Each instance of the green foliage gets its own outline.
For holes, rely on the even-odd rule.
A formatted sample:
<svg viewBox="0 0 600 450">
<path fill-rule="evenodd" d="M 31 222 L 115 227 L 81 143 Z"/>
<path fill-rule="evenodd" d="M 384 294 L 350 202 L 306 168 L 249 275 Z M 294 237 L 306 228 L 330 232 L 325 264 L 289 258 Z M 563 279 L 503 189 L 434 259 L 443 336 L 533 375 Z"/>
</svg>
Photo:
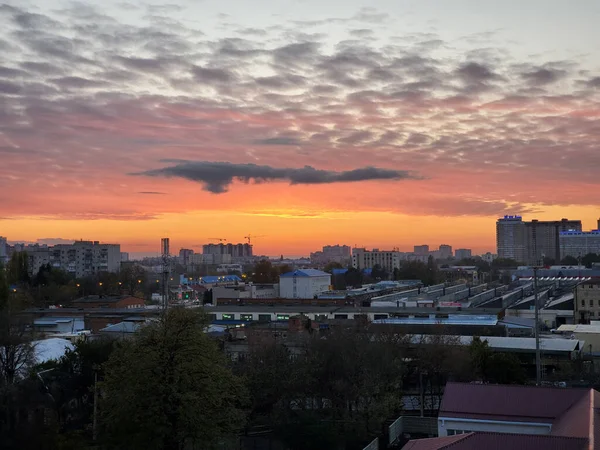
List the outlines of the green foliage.
<svg viewBox="0 0 600 450">
<path fill-rule="evenodd" d="M 333 273 L 333 269 L 340 269 L 344 267 L 339 263 L 334 261 L 327 263 L 324 268 L 324 271 L 331 274 Z"/>
<path fill-rule="evenodd" d="M 11 285 L 26 286 L 30 284 L 29 265 L 29 258 L 27 252 L 14 252 L 6 267 L 8 282 Z"/>
<path fill-rule="evenodd" d="M 591 268 L 594 263 L 600 263 L 600 254 L 590 253 L 584 256 L 581 261 L 587 268 Z"/>
<path fill-rule="evenodd" d="M 560 261 L 561 264 L 566 265 L 578 265 L 579 263 L 578 259 L 575 257 L 568 255 Z"/>
<path fill-rule="evenodd" d="M 421 280 L 426 285 L 434 285 L 440 283 L 442 281 L 442 276 L 433 257 L 429 256 L 427 264 L 419 261 L 408 261 L 403 263 L 399 269 L 395 269 L 393 275 L 394 280 Z"/>
<path fill-rule="evenodd" d="M 105 380 L 102 385 L 103 399 L 101 406 L 104 431 L 112 448 L 143 449 L 200 449 L 211 448 L 223 437 L 238 430 L 242 423 L 244 415 L 241 406 L 245 396 L 242 383 L 227 367 L 215 344 L 203 333 L 204 319 L 190 309 L 170 309 L 157 323 L 147 325 L 130 341 L 124 342 L 111 356 L 106 366 Z"/>
<path fill-rule="evenodd" d="M 347 272 L 344 275 L 344 281 L 345 286 L 358 287 L 362 286 L 363 280 L 363 275 L 362 271 L 356 268 L 349 267 Z"/>
<path fill-rule="evenodd" d="M 478 337 L 474 337 L 470 345 L 469 350 L 472 372 L 476 379 L 480 381 L 503 384 L 517 384 L 524 383 L 526 379 L 525 373 L 518 358 L 512 354 L 498 353 L 493 353 L 489 346 L 487 341 L 482 340 Z"/>
<path fill-rule="evenodd" d="M 267 284 L 272 283 L 277 283 L 279 278 L 280 272 L 277 267 L 276 269 L 269 260 L 260 260 L 254 267 L 252 272 L 251 279 L 254 283 L 263 283 Z M 284 269 L 292 269 L 288 266 L 284 265 Z"/>
<path fill-rule="evenodd" d="M 387 280 L 389 275 L 387 271 L 380 265 L 376 264 L 372 269 L 371 275 L 374 280 Z"/>
</svg>

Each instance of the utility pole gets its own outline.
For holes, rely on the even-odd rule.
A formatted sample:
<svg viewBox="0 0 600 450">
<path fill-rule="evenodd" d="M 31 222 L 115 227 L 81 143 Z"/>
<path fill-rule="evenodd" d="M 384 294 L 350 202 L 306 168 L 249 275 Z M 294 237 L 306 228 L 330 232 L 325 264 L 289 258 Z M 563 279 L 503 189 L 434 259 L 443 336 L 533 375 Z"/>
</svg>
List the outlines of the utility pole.
<svg viewBox="0 0 600 450">
<path fill-rule="evenodd" d="M 170 270 L 170 243 L 169 238 L 162 238 L 161 241 L 161 248 L 162 270 L 162 290 L 163 312 L 166 313 L 168 306 L 168 298 L 169 294 L 168 285 Z"/>
<path fill-rule="evenodd" d="M 541 357 L 540 346 L 539 313 L 538 290 L 538 266 L 533 266 L 534 280 L 534 301 L 535 323 L 535 349 L 536 371 L 536 385 L 539 386 L 541 385 Z"/>
<path fill-rule="evenodd" d="M 98 402 L 97 381 L 98 369 L 96 366 L 94 369 L 94 393 L 93 416 L 93 420 L 92 431 L 93 441 L 96 441 L 97 437 L 97 408 Z"/>
</svg>

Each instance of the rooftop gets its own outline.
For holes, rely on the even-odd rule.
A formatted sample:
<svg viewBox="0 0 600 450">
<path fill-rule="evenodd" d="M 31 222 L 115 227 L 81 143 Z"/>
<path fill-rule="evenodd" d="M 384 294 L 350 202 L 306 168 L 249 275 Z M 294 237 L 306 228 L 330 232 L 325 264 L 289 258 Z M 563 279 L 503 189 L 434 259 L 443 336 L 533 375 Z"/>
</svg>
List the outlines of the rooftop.
<svg viewBox="0 0 600 450">
<path fill-rule="evenodd" d="M 328 276 L 326 277 L 332 276 L 328 273 L 315 269 L 299 269 L 292 272 L 289 272 L 281 275 L 280 278 L 303 277 L 321 277 Z"/>
<path fill-rule="evenodd" d="M 109 303 L 115 303 L 124 299 L 132 297 L 128 295 L 114 296 L 109 296 L 89 295 L 91 296 L 82 297 L 73 301 L 73 303 L 96 303 L 100 302 Z M 139 299 L 142 300 L 144 299 Z"/>
</svg>

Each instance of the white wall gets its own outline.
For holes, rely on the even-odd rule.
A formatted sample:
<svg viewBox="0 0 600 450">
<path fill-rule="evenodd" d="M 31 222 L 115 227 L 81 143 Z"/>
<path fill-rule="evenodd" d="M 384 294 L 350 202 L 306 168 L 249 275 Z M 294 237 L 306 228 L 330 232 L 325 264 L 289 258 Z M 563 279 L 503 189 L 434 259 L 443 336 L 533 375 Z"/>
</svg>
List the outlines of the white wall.
<svg viewBox="0 0 600 450">
<path fill-rule="evenodd" d="M 328 291 L 331 284 L 331 275 L 325 276 L 304 277 L 302 276 L 294 277 L 280 277 L 280 296 L 283 298 L 294 299 L 292 298 L 305 299 L 310 299 L 323 292 Z"/>
<path fill-rule="evenodd" d="M 551 424 L 520 422 L 480 421 L 470 419 L 467 421 L 459 419 L 438 417 L 438 433 L 439 437 L 448 436 L 448 430 L 461 430 L 465 432 L 478 431 L 487 432 L 510 433 L 538 435 L 545 435 L 550 433 L 551 429 Z"/>
</svg>

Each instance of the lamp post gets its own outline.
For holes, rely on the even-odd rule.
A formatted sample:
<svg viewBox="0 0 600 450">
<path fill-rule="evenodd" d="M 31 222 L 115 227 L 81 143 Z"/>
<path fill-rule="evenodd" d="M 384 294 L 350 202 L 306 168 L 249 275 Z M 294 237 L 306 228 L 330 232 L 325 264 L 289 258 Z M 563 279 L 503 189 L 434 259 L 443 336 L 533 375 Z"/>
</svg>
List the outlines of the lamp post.
<svg viewBox="0 0 600 450">
<path fill-rule="evenodd" d="M 541 385 L 541 360 L 540 343 L 539 316 L 538 288 L 538 266 L 533 266 L 534 280 L 534 310 L 535 320 L 535 350 L 536 372 L 536 385 L 539 386 Z"/>
</svg>

